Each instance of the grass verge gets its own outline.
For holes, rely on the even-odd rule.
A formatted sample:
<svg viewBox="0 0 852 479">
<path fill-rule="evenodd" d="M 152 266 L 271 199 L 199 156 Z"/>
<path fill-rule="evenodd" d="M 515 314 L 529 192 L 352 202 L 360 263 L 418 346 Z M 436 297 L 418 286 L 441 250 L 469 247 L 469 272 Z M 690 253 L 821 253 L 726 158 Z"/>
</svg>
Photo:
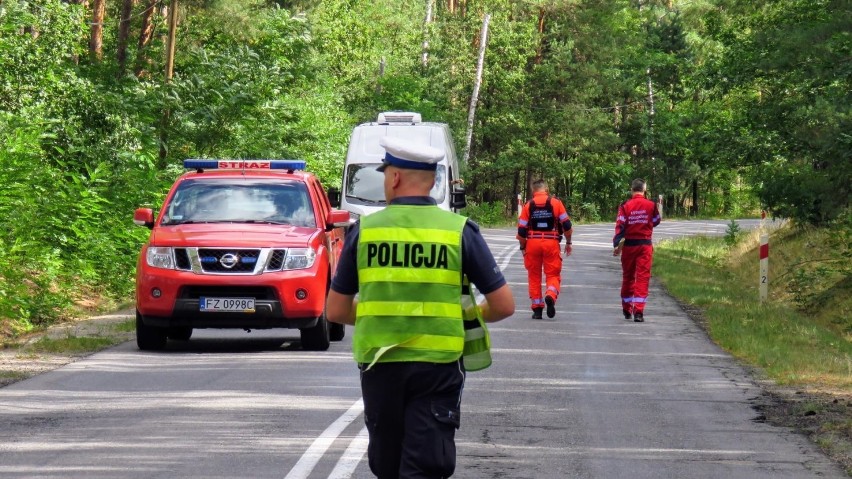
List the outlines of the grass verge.
<svg viewBox="0 0 852 479">
<path fill-rule="evenodd" d="M 770 232 L 769 297 L 763 304 L 759 300 L 759 231 L 740 234 L 731 233 L 723 238 L 693 237 L 660 243 L 655 249 L 654 276 L 661 280 L 665 287 L 704 328 L 714 342 L 755 370 L 759 380 L 769 385 L 768 392 L 774 404 L 761 411 L 769 422 L 795 428 L 805 433 L 830 456 L 837 460 L 852 474 L 852 318 L 849 313 L 851 302 L 848 224 L 825 229 L 783 227 Z"/>
</svg>

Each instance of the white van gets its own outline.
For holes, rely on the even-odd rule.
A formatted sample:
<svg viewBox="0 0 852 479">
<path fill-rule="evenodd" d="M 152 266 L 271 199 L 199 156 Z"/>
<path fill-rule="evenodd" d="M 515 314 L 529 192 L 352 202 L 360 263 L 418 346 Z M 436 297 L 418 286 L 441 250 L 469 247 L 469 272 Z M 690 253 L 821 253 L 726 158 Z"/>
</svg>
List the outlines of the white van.
<svg viewBox="0 0 852 479">
<path fill-rule="evenodd" d="M 430 194 L 441 208 L 452 211 L 457 211 L 466 205 L 463 188 L 459 181 L 460 177 L 459 165 L 448 124 L 431 122 L 423 122 L 419 113 L 394 111 L 379 113 L 376 121 L 360 124 L 353 129 L 348 149 L 343 173 L 342 190 L 340 194 L 340 209 L 349 211 L 353 221 L 362 215 L 366 215 L 386 207 L 384 191 L 384 174 L 375 170 L 381 163 L 385 153 L 384 149 L 379 144 L 380 138 L 387 136 L 398 137 L 418 143 L 426 144 L 444 151 L 445 155 L 438 165 L 435 184 Z"/>
</svg>

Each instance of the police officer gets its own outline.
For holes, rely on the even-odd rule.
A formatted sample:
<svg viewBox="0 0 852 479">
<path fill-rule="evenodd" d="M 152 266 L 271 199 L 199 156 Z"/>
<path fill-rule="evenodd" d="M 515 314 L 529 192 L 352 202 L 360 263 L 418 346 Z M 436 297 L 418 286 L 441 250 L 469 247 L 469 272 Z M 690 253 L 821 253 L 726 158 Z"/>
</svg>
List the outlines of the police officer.
<svg viewBox="0 0 852 479">
<path fill-rule="evenodd" d="M 661 217 L 656 203 L 645 198 L 646 184 L 643 179 L 634 179 L 631 184 L 632 198 L 619 205 L 615 228 L 613 257 L 621 255 L 622 273 L 621 299 L 624 318 L 628 320 L 632 317 L 635 322 L 643 322 L 645 305 L 647 300 L 653 255 L 652 236 L 653 228 L 660 224 Z"/>
<path fill-rule="evenodd" d="M 524 256 L 524 265 L 528 272 L 528 287 L 534 319 L 542 319 L 542 310 L 547 306 L 547 317 L 554 318 L 556 310 L 555 306 L 560 292 L 562 261 L 560 246 L 562 235 L 566 238 L 565 255 L 570 256 L 572 249 L 572 223 L 564 205 L 558 198 L 550 196 L 546 180 L 540 179 L 532 183 L 533 198 L 525 204 L 519 216 L 517 238 Z M 546 289 L 543 300 L 541 283 L 542 269 L 545 276 Z"/>
<path fill-rule="evenodd" d="M 371 470 L 378 478 L 445 478 L 453 475 L 456 459 L 454 435 L 460 424 L 460 404 L 465 375 L 462 357 L 464 338 L 462 296 L 464 276 L 486 297 L 479 306 L 485 322 L 499 321 L 514 313 L 514 298 L 476 224 L 457 214 L 440 209 L 429 195 L 435 180 L 437 163 L 443 156 L 443 151 L 423 145 L 416 145 L 397 138 L 385 137 L 380 143 L 385 149 L 384 162 L 378 169 L 384 172 L 384 188 L 388 207 L 361 219 L 348 232 L 327 301 L 327 319 L 333 322 L 354 325 L 353 354 L 359 366 L 366 424 L 369 434 L 368 459 Z"/>
</svg>

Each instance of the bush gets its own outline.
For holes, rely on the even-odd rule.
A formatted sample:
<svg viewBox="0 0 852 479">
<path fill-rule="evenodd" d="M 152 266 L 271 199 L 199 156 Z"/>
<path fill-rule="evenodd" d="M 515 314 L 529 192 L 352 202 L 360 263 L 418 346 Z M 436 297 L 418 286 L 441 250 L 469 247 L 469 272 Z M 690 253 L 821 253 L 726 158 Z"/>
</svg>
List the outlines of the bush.
<svg viewBox="0 0 852 479">
<path fill-rule="evenodd" d="M 568 212 L 573 220 L 580 220 L 586 222 L 594 222 L 601 221 L 601 214 L 597 204 L 591 203 L 583 203 L 577 208 L 573 208 Z"/>
<path fill-rule="evenodd" d="M 480 225 L 485 226 L 504 226 L 508 223 L 512 223 L 513 219 L 507 214 L 504 205 L 498 202 L 487 202 L 482 204 L 470 203 L 469 202 L 463 213 Z"/>
</svg>

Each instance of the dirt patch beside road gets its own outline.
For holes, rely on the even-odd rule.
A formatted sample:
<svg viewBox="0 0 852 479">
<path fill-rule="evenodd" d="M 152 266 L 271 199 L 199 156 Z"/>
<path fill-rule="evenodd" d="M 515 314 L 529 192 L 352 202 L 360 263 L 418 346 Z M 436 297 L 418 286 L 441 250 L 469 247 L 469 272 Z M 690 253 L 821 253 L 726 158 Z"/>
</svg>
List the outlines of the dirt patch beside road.
<svg viewBox="0 0 852 479">
<path fill-rule="evenodd" d="M 779 387 L 773 384 L 761 384 L 766 394 L 766 402 L 754 406 L 759 415 L 754 420 L 767 422 L 775 426 L 790 428 L 804 434 L 827 455 L 841 465 L 849 476 L 852 477 L 852 394 L 837 392 L 818 392 Z"/>
<path fill-rule="evenodd" d="M 5 342 L 0 344 L 0 387 L 58 368 L 92 354 L 103 348 L 126 341 L 132 340 L 135 336 L 133 331 L 121 326 L 134 318 L 133 308 L 109 314 L 58 324 L 47 329 Z M 60 341 L 68 338 L 93 338 L 104 339 L 102 347 L 89 350 L 71 350 L 45 351 L 43 345 L 45 339 Z"/>
</svg>

